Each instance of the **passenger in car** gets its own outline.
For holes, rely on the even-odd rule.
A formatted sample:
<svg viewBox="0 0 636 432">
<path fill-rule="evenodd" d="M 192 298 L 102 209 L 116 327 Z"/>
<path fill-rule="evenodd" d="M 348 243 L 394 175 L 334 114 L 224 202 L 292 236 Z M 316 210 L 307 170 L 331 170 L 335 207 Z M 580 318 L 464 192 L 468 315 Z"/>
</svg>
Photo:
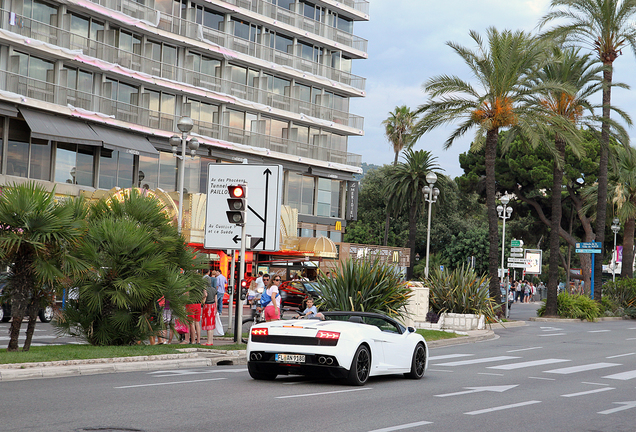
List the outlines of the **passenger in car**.
<svg viewBox="0 0 636 432">
<path fill-rule="evenodd" d="M 324 315 L 318 311 L 314 303 L 313 298 L 309 297 L 306 300 L 306 309 L 301 313 L 296 315 L 296 319 L 302 318 L 309 319 L 319 319 L 324 320 Z"/>
</svg>

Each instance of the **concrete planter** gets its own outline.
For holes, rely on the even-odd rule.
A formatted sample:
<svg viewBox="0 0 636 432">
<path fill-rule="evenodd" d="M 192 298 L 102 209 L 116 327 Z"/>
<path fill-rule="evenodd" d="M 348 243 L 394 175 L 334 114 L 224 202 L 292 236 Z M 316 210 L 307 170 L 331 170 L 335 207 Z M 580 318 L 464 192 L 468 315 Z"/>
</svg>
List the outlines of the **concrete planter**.
<svg viewBox="0 0 636 432">
<path fill-rule="evenodd" d="M 440 316 L 439 323 L 441 329 L 449 329 L 457 331 L 461 331 L 480 330 L 485 329 L 485 315 L 466 314 L 444 313 Z"/>
</svg>

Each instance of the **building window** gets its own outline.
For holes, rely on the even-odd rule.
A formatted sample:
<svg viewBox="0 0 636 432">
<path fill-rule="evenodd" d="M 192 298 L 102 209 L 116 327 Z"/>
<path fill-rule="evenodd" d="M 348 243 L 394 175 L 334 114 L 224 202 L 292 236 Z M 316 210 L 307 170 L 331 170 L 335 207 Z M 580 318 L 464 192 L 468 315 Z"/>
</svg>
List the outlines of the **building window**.
<svg viewBox="0 0 636 432">
<path fill-rule="evenodd" d="M 24 0 L 23 7 L 23 15 L 28 18 L 56 27 L 57 25 L 57 8 L 46 3 L 35 0 Z"/>
<path fill-rule="evenodd" d="M 323 178 L 318 178 L 317 199 L 316 198 L 317 216 L 331 216 L 331 180 Z"/>
<path fill-rule="evenodd" d="M 30 148 L 30 157 L 29 178 L 50 181 L 51 161 L 51 146 L 50 141 L 41 139 L 32 138 Z"/>
<path fill-rule="evenodd" d="M 7 175 L 22 177 L 28 177 L 29 147 L 29 140 L 30 132 L 26 123 L 15 119 L 10 119 L 7 153 Z"/>
<path fill-rule="evenodd" d="M 123 188 L 128 188 L 133 186 L 133 174 L 134 156 L 128 153 L 102 148 L 100 154 L 99 165 L 100 163 L 99 176 L 99 180 L 98 187 L 102 189 L 110 189 L 116 186 Z"/>
<path fill-rule="evenodd" d="M 160 152 L 159 159 L 159 187 L 169 192 L 177 190 L 177 174 L 178 176 L 176 160 L 179 160 L 170 153 L 164 152 Z"/>
<path fill-rule="evenodd" d="M 145 189 L 149 189 L 153 190 L 157 188 L 158 184 L 159 161 L 159 157 L 155 155 L 140 155 L 139 158 L 138 187 Z"/>
<path fill-rule="evenodd" d="M 93 187 L 94 169 L 94 147 L 89 146 L 58 142 L 56 151 L 55 178 L 56 182 L 80 185 Z"/>
<path fill-rule="evenodd" d="M 231 21 L 234 27 L 234 36 L 253 42 L 256 42 L 259 35 L 261 31 L 259 27 L 255 25 L 245 21 L 236 18 L 232 18 Z"/>
<path fill-rule="evenodd" d="M 339 243 L 337 242 L 342 242 L 342 232 L 336 231 L 331 231 L 329 232 L 330 236 L 330 239 L 334 242 Z"/>
<path fill-rule="evenodd" d="M 0 117 L 0 173 L 3 173 L 3 169 L 4 145 L 4 131 L 5 119 L 4 117 Z"/>
</svg>

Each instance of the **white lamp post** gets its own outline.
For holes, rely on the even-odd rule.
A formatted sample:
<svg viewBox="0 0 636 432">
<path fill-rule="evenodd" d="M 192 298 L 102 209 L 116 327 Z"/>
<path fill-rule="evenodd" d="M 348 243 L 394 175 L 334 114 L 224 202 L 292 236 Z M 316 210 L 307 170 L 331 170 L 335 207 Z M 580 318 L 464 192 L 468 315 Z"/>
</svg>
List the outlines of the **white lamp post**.
<svg viewBox="0 0 636 432">
<path fill-rule="evenodd" d="M 497 206 L 497 211 L 499 216 L 503 221 L 502 249 L 501 262 L 501 282 L 505 287 L 505 294 L 506 298 L 504 299 L 505 303 L 506 318 L 509 318 L 508 301 L 509 289 L 508 285 L 505 281 L 504 275 L 505 271 L 504 263 L 505 241 L 505 237 L 506 219 L 509 219 L 513 210 L 511 207 L 508 207 L 509 199 L 507 192 L 500 199 L 501 204 Z"/>
<path fill-rule="evenodd" d="M 180 139 L 178 135 L 172 136 L 169 141 L 172 147 L 173 156 L 177 157 L 181 161 L 178 168 L 179 172 L 178 184 L 177 186 L 179 193 L 178 216 L 178 232 L 181 233 L 182 229 L 183 205 L 183 194 L 185 178 L 185 169 L 186 143 L 190 151 L 191 155 L 193 158 L 199 146 L 199 142 L 196 138 L 192 138 L 188 144 L 187 139 L 188 133 L 192 130 L 194 123 L 190 117 L 184 116 L 179 119 L 177 123 L 177 127 L 182 134 Z M 181 144 L 181 155 L 178 154 L 178 145 Z"/>
<path fill-rule="evenodd" d="M 428 186 L 424 186 L 422 190 L 425 197 L 425 201 L 429 203 L 428 208 L 427 240 L 426 249 L 425 277 L 428 278 L 429 270 L 429 262 L 430 240 L 431 217 L 432 203 L 436 202 L 438 196 L 440 192 L 438 188 L 433 187 L 437 179 L 437 175 L 433 172 L 429 172 L 426 176 L 426 181 L 428 182 Z"/>
<path fill-rule="evenodd" d="M 611 228 L 614 234 L 614 250 L 612 256 L 612 270 L 613 282 L 615 282 L 615 270 L 617 262 L 616 238 L 616 237 L 621 227 L 620 226 L 620 221 L 618 218 L 614 218 L 612 223 Z"/>
</svg>

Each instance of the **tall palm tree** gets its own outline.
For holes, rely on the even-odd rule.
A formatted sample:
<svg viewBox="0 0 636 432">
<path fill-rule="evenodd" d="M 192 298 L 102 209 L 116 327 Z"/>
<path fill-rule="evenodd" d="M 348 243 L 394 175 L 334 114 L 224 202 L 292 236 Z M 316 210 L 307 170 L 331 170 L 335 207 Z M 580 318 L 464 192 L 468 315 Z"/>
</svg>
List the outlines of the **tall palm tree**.
<svg viewBox="0 0 636 432">
<path fill-rule="evenodd" d="M 552 47 L 552 60 L 536 73 L 537 82 L 551 82 L 558 81 L 569 85 L 574 92 L 551 91 L 539 97 L 539 102 L 548 108 L 553 114 L 573 124 L 580 124 L 594 119 L 593 115 L 584 116 L 584 111 L 591 112 L 593 108 L 587 98 L 602 88 L 599 75 L 602 69 L 589 55 L 579 56 L 578 50 L 572 48 L 563 50 L 557 47 Z M 557 308 L 558 270 L 560 259 L 560 236 L 562 212 L 562 187 L 566 146 L 570 145 L 575 154 L 581 152 L 578 136 L 568 140 L 571 131 L 567 129 L 563 135 L 556 124 L 553 130 L 553 145 L 554 155 L 551 205 L 552 209 L 551 214 L 550 249 L 546 310 L 546 316 L 557 316 Z"/>
<path fill-rule="evenodd" d="M 534 145 L 539 145 L 541 133 L 539 129 L 546 114 L 545 108 L 534 100 L 535 96 L 550 87 L 549 83 L 536 84 L 532 79 L 535 70 L 541 66 L 544 59 L 542 46 L 526 32 L 505 30 L 501 32 L 492 27 L 487 30 L 486 43 L 477 32 L 471 31 L 470 36 L 478 45 L 475 51 L 451 42 L 447 43 L 462 59 L 470 69 L 478 87 L 456 76 L 443 75 L 431 78 L 422 86 L 429 94 L 429 101 L 418 108 L 417 113 L 423 115 L 416 125 L 414 133 L 417 137 L 437 127 L 458 121 L 459 125 L 445 142 L 447 148 L 472 128 L 477 129 L 473 146 L 477 148 L 485 147 L 486 197 L 489 225 L 489 256 L 490 294 L 496 299 L 500 298 L 498 267 L 499 244 L 495 173 L 496 150 L 501 129 L 509 129 L 504 145 L 509 144 L 520 132 Z"/>
<path fill-rule="evenodd" d="M 398 164 L 387 177 L 387 187 L 386 194 L 388 198 L 389 207 L 396 213 L 407 209 L 409 216 L 409 233 L 408 246 L 410 250 L 410 262 L 407 272 L 407 279 L 412 279 L 415 262 L 415 253 L 417 225 L 417 217 L 422 213 L 425 201 L 422 190 L 427 185 L 426 176 L 429 172 L 439 173 L 440 168 L 436 162 L 437 158 L 432 156 L 431 152 L 422 150 L 416 151 L 409 149 L 404 152 L 404 162 Z M 440 175 L 439 184 L 443 185 L 444 177 Z"/>
<path fill-rule="evenodd" d="M 624 222 L 623 243 L 623 255 L 621 273 L 622 277 L 633 277 L 634 245 L 634 237 L 636 225 L 636 150 L 632 147 L 614 147 L 615 157 L 611 158 L 611 169 L 609 173 L 609 195 L 612 203 L 615 207 L 617 217 Z"/>
<path fill-rule="evenodd" d="M 556 8 L 541 19 L 539 26 L 542 27 L 555 20 L 562 23 L 545 33 L 545 37 L 559 39 L 589 49 L 597 55 L 600 62 L 605 66 L 603 73 L 601 148 L 599 163 L 596 232 L 596 241 L 603 242 L 605 238 L 605 228 L 607 209 L 608 165 L 609 155 L 611 96 L 613 73 L 613 64 L 624 48 L 631 47 L 636 53 L 636 29 L 632 22 L 636 14 L 636 0 L 551 0 L 551 7 Z M 602 281 L 602 259 L 595 259 L 594 285 L 600 288 Z M 600 302 L 601 296 L 601 289 L 596 289 L 593 297 Z"/>
<path fill-rule="evenodd" d="M 385 126 L 385 135 L 392 146 L 395 154 L 393 166 L 397 166 L 399 153 L 405 148 L 411 148 L 413 142 L 411 133 L 416 118 L 415 113 L 410 110 L 410 108 L 405 105 L 395 107 L 394 111 L 389 113 L 389 117 L 381 123 Z M 390 225 L 390 212 L 387 206 L 387 212 L 385 224 L 384 243 L 385 247 L 388 243 L 388 236 Z"/>
<path fill-rule="evenodd" d="M 12 314 L 8 351 L 17 351 L 20 328 L 25 314 L 29 317 L 26 340 L 22 350 L 28 351 L 35 326 L 37 312 L 42 302 L 52 300 L 53 288 L 57 282 L 65 276 L 63 268 L 70 272 L 83 270 L 81 260 L 75 260 L 70 252 L 85 232 L 85 225 L 78 213 L 79 208 L 73 200 L 55 202 L 55 193 L 46 191 L 42 186 L 31 182 L 4 187 L 0 199 L 0 263 L 9 267 L 9 277 L 8 288 Z"/>
</svg>

